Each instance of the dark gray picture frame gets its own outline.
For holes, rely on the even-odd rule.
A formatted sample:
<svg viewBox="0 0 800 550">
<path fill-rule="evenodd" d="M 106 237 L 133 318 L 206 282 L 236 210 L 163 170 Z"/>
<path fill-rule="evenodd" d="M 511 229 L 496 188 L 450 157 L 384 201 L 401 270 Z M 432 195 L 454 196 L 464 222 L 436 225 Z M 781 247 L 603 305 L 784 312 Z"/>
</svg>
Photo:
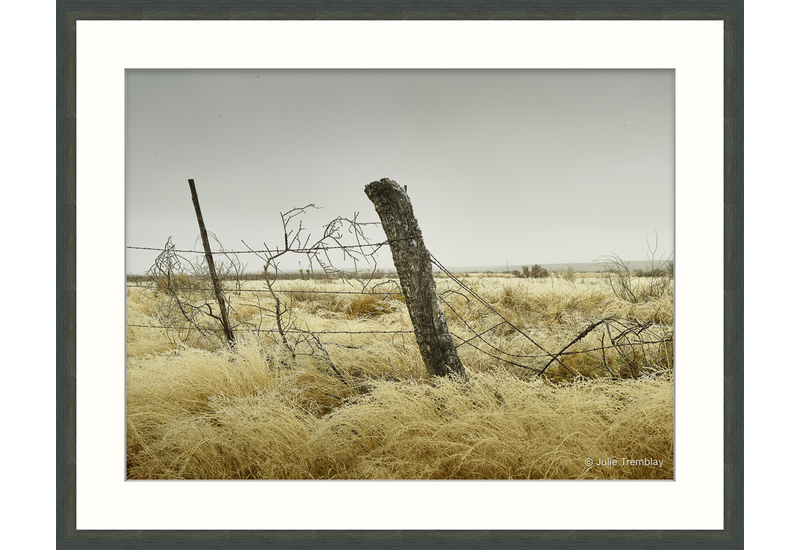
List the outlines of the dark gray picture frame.
<svg viewBox="0 0 800 550">
<path fill-rule="evenodd" d="M 558 548 L 627 548 L 646 549 L 687 548 L 730 549 L 743 547 L 743 338 L 744 263 L 743 196 L 743 0 L 704 1 L 642 0 L 593 2 L 573 0 L 473 0 L 418 2 L 397 0 L 287 0 L 283 1 L 195 0 L 191 1 L 57 0 L 57 498 L 57 548 L 189 548 L 196 550 L 209 548 L 327 548 L 461 548 L 465 549 Z M 76 20 L 100 20 L 341 19 L 389 19 L 648 20 L 722 20 L 724 24 L 724 496 L 724 530 L 494 530 L 472 531 L 434 530 L 258 531 L 238 530 L 156 531 L 134 530 L 76 530 L 76 32 Z"/>
</svg>

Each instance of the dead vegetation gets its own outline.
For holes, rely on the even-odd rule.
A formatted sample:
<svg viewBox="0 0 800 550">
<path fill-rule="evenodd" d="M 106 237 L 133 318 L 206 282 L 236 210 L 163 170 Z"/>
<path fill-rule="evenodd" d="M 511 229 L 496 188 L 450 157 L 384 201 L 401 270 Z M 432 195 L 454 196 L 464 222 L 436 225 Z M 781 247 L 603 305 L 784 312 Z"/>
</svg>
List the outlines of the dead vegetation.
<svg viewBox="0 0 800 550">
<path fill-rule="evenodd" d="M 634 302 L 621 298 L 601 275 L 574 273 L 571 278 L 456 277 L 437 281 L 445 315 L 469 377 L 468 385 L 445 379 L 432 384 L 426 376 L 399 286 L 391 281 L 274 280 L 272 291 L 281 297 L 292 355 L 275 328 L 275 301 L 263 282 L 246 282 L 227 292 L 237 339 L 232 349 L 211 326 L 203 333 L 184 323 L 162 287 L 132 286 L 128 289 L 127 403 L 128 479 L 672 479 L 673 471 L 672 292 Z M 649 459 L 653 463 L 613 467 L 585 464 L 587 458 Z M 194 284 L 187 287 L 187 298 L 204 292 Z"/>
</svg>

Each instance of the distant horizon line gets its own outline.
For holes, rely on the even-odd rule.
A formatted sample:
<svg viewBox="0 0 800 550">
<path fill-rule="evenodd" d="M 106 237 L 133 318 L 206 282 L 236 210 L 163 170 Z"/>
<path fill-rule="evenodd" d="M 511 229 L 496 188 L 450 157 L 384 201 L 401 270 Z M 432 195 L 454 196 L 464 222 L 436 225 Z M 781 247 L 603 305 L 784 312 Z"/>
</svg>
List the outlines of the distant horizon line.
<svg viewBox="0 0 800 550">
<path fill-rule="evenodd" d="M 590 262 L 569 262 L 534 264 L 481 265 L 446 267 L 447 271 L 455 273 L 512 273 L 516 271 L 522 271 L 523 266 L 539 265 L 549 271 L 565 270 L 570 267 L 579 272 L 598 272 L 604 269 L 603 262 L 599 260 Z M 649 268 L 652 264 L 650 260 L 627 261 L 628 268 L 633 270 Z M 396 272 L 396 267 L 376 266 L 375 271 Z M 243 274 L 261 273 L 261 270 L 245 270 Z M 280 271 L 286 274 L 299 272 L 299 269 Z M 365 273 L 372 270 L 368 268 L 358 269 L 358 273 Z M 341 272 L 352 273 L 357 271 L 350 269 L 342 269 Z M 443 272 L 438 268 L 433 266 L 433 272 Z M 140 273 L 126 273 L 126 275 L 145 275 Z M 322 269 L 316 269 L 311 272 L 322 272 Z"/>
</svg>

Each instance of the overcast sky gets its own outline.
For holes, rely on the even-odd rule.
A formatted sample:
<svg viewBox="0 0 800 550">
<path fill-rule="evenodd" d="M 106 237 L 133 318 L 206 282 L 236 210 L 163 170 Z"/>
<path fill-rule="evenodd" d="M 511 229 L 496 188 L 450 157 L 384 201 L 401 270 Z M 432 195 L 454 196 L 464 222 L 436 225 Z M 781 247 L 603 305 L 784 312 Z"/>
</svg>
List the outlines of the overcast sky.
<svg viewBox="0 0 800 550">
<path fill-rule="evenodd" d="M 205 223 L 227 249 L 275 247 L 283 242 L 280 213 L 312 203 L 321 208 L 303 217 L 303 226 L 318 238 L 326 221 L 359 213 L 359 222 L 379 220 L 363 187 L 384 176 L 406 186 L 429 251 L 448 268 L 588 262 L 613 253 L 627 260 L 647 259 L 647 239 L 659 238 L 659 255 L 673 253 L 674 213 L 674 71 L 653 70 L 127 70 L 126 79 L 126 245 L 161 248 L 170 236 L 178 249 L 203 250 L 187 180 L 195 180 Z M 127 273 L 146 273 L 158 252 L 128 250 Z M 282 270 L 297 271 L 301 257 L 283 259 Z M 255 272 L 264 263 L 249 254 L 240 258 Z M 382 267 L 393 268 L 388 249 L 380 261 Z M 378 243 L 386 237 L 379 229 L 372 234 Z"/>
</svg>

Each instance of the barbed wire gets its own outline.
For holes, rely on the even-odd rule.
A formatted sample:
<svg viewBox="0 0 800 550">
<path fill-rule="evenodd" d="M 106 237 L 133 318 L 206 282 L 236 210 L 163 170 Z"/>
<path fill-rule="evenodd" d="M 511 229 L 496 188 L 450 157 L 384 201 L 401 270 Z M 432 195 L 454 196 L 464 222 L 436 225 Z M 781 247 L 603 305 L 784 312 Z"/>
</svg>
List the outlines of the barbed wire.
<svg viewBox="0 0 800 550">
<path fill-rule="evenodd" d="M 460 341 L 456 347 L 466 345 L 489 357 L 510 365 L 543 374 L 551 364 L 557 363 L 573 376 L 577 375 L 559 359 L 565 356 L 599 352 L 604 354 L 603 363 L 605 367 L 605 351 L 614 349 L 621 354 L 620 347 L 631 347 L 652 344 L 662 345 L 673 341 L 671 332 L 655 340 L 638 339 L 631 342 L 621 340 L 634 332 L 638 335 L 649 328 L 650 323 L 624 326 L 625 320 L 609 317 L 592 322 L 568 344 L 555 353 L 549 351 L 533 339 L 533 337 L 514 324 L 481 296 L 459 279 L 429 252 L 427 260 L 464 292 L 446 290 L 438 295 L 440 299 L 462 322 L 464 327 L 473 334 L 466 338 L 454 333 L 450 333 Z M 470 300 L 469 296 L 500 318 L 500 322 L 478 333 L 456 310 L 444 297 L 451 292 L 455 292 Z M 484 336 L 502 325 L 507 325 L 522 336 L 542 352 L 538 354 L 516 354 L 501 349 L 488 340 Z M 382 296 L 402 296 L 404 292 L 392 291 L 376 291 L 365 285 L 361 291 L 339 291 L 308 289 L 265 289 L 228 288 L 225 292 L 237 294 L 241 292 L 294 294 Z M 261 334 L 298 334 L 308 335 L 313 332 L 312 338 L 325 335 L 388 334 L 414 334 L 414 330 L 313 331 L 284 328 L 283 333 L 278 329 L 260 329 L 249 323 L 243 323 L 244 328 L 233 328 L 233 332 L 253 332 Z M 601 324 L 608 329 L 611 344 L 574 351 L 567 350 Z M 321 250 L 379 248 L 391 243 L 387 240 L 381 243 L 370 243 L 354 245 L 322 246 L 292 250 L 301 253 L 313 253 Z M 155 325 L 128 324 L 129 327 L 169 330 L 184 330 L 213 331 L 216 329 L 197 325 L 180 327 Z M 213 254 L 274 253 L 274 250 L 249 250 L 243 251 L 218 251 Z M 200 291 L 211 292 L 211 288 L 169 286 L 170 291 Z M 131 288 L 159 289 L 162 285 L 154 284 L 129 283 L 125 286 Z M 611 336 L 610 325 L 615 322 L 624 324 L 619 334 L 615 337 Z M 372 281 L 376 273 L 384 274 L 386 270 L 366 269 L 362 272 Z M 543 367 L 523 364 L 519 360 L 535 362 L 549 359 Z M 128 246 L 129 249 L 163 251 L 163 247 L 142 247 Z M 171 252 L 204 254 L 204 252 L 192 250 L 176 250 L 172 247 Z M 331 280 L 326 272 L 326 276 L 300 280 Z M 550 372 L 550 375 L 562 377 L 567 375 Z M 489 350 L 478 346 L 477 341 L 486 346 Z M 414 237 L 394 240 L 404 241 Z M 378 284 L 389 284 L 390 280 Z M 237 285 L 244 281 L 236 281 Z"/>
<path fill-rule="evenodd" d="M 329 294 L 387 296 L 403 295 L 403 292 L 375 292 L 371 291 L 367 292 L 361 291 L 323 291 L 308 289 L 274 289 L 274 292 L 278 292 L 286 294 Z M 243 292 L 254 292 L 269 293 L 269 289 L 223 289 L 224 292 L 236 293 Z M 169 287 L 173 290 L 194 291 L 214 291 L 214 288 L 184 287 Z M 159 289 L 159 285 L 126 284 L 126 287 L 131 288 L 154 289 Z"/>
<path fill-rule="evenodd" d="M 313 331 L 314 334 L 321 335 L 346 334 L 414 334 L 413 330 L 374 331 L 330 331 L 324 330 L 322 331 Z M 278 329 L 266 329 L 250 328 L 246 329 L 232 328 L 233 332 L 238 332 L 247 333 L 251 332 L 264 333 L 279 333 Z M 127 324 L 130 327 L 175 330 L 176 327 L 153 325 Z M 207 328 L 199 328 L 195 326 L 184 326 L 181 330 L 216 330 Z M 286 329 L 285 332 L 290 333 L 306 334 L 310 331 L 295 329 Z"/>
<path fill-rule="evenodd" d="M 323 245 L 306 248 L 291 249 L 293 253 L 306 254 L 322 251 L 373 248 L 376 250 L 393 242 L 397 242 L 409 240 L 416 237 L 408 237 L 400 239 L 386 240 L 379 243 L 367 243 L 352 245 L 343 245 L 329 246 Z M 227 250 L 211 251 L 212 254 L 264 254 L 277 252 L 275 249 L 263 249 L 261 250 L 249 249 L 247 250 Z M 126 246 L 127 249 L 138 250 L 159 251 L 163 252 L 166 247 L 150 247 Z M 170 248 L 170 252 L 205 255 L 205 251 L 201 251 L 188 249 L 174 249 Z"/>
</svg>

